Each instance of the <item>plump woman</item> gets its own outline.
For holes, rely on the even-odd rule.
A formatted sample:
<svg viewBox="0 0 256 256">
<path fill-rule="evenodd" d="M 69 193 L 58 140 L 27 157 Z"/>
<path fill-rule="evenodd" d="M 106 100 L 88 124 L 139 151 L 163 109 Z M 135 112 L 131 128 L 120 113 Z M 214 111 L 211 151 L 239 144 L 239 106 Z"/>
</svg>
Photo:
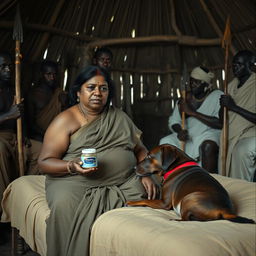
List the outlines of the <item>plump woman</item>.
<svg viewBox="0 0 256 256">
<path fill-rule="evenodd" d="M 138 178 L 134 172 L 134 166 L 146 156 L 147 151 L 140 138 L 141 132 L 126 114 L 120 110 L 110 106 L 111 99 L 113 95 L 113 87 L 109 74 L 105 70 L 95 66 L 89 66 L 79 74 L 74 84 L 70 90 L 70 100 L 72 106 L 57 116 L 47 130 L 44 138 L 43 147 L 38 161 L 41 171 L 46 174 L 46 196 L 51 213 L 47 221 L 47 256 L 85 256 L 89 254 L 89 240 L 91 227 L 97 217 L 107 211 L 124 206 L 127 200 L 138 200 L 143 197 L 156 198 L 156 186 L 150 177 Z M 98 166 L 91 168 L 82 168 L 80 159 L 81 153 L 84 148 L 96 148 L 97 154 Z"/>
</svg>

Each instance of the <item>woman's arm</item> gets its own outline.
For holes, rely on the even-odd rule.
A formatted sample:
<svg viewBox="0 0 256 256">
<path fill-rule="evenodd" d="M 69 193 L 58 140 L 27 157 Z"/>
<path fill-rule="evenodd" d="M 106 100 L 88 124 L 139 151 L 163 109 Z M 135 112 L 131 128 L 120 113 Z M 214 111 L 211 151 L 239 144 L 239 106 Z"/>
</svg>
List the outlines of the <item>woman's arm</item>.
<svg viewBox="0 0 256 256">
<path fill-rule="evenodd" d="M 135 147 L 134 152 L 135 155 L 137 159 L 137 163 L 141 162 L 147 155 L 148 151 L 144 144 L 143 144 L 141 140 L 139 140 L 139 141 Z"/>
<path fill-rule="evenodd" d="M 141 181 L 148 195 L 148 198 L 149 200 L 154 199 L 156 198 L 157 190 L 156 184 L 155 184 L 151 178 L 152 177 L 143 177 L 142 176 Z M 135 148 L 134 152 L 136 156 L 137 160 L 138 163 L 144 159 L 147 155 L 148 151 L 147 149 L 141 141 L 139 141 Z"/>
<path fill-rule="evenodd" d="M 71 128 L 68 120 L 70 120 L 70 114 L 67 112 L 63 112 L 55 118 L 46 131 L 41 152 L 38 160 L 38 164 L 40 169 L 42 173 L 55 175 L 56 176 L 60 176 L 68 174 L 67 161 L 61 160 L 66 151 L 69 145 L 70 141 L 70 134 Z"/>
<path fill-rule="evenodd" d="M 56 176 L 61 176 L 69 174 L 74 174 L 87 175 L 95 171 L 97 171 L 98 167 L 92 168 L 82 168 L 80 158 L 76 159 L 72 159 L 72 161 L 66 161 L 62 159 L 68 148 L 70 143 L 70 137 L 74 132 L 80 128 L 82 124 L 75 117 L 74 110 L 72 111 L 68 109 L 57 116 L 50 125 L 47 130 L 45 134 L 43 145 L 38 161 L 39 167 L 42 173 L 49 174 Z"/>
</svg>

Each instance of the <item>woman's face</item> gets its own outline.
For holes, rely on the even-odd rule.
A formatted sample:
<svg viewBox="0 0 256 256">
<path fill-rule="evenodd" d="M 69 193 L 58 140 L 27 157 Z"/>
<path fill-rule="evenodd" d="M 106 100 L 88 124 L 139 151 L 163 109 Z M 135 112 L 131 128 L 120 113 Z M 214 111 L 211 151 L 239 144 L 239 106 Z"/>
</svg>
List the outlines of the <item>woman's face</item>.
<svg viewBox="0 0 256 256">
<path fill-rule="evenodd" d="M 100 111 L 104 108 L 107 102 L 109 91 L 108 83 L 106 82 L 104 77 L 100 75 L 96 75 L 87 81 L 82 85 L 80 91 L 76 94 L 79 98 L 81 103 L 87 108 L 91 110 Z"/>
</svg>

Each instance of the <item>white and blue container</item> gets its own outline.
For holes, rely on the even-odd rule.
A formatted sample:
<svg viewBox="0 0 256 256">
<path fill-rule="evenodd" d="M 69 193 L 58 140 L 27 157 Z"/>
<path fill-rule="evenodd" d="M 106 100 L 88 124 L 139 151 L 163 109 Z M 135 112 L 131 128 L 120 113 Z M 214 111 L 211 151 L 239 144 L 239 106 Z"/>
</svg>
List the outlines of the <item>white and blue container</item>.
<svg viewBox="0 0 256 256">
<path fill-rule="evenodd" d="M 81 159 L 82 163 L 83 161 L 82 168 L 88 168 L 97 167 L 97 160 L 96 149 L 94 148 L 89 148 L 88 149 L 84 149 L 82 150 Z"/>
</svg>

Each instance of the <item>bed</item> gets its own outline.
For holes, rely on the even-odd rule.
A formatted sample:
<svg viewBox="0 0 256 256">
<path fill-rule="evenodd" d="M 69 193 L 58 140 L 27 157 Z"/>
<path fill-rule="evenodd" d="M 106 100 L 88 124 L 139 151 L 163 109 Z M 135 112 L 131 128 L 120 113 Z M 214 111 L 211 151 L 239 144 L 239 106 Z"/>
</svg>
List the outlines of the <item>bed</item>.
<svg viewBox="0 0 256 256">
<path fill-rule="evenodd" d="M 203 255 L 214 256 L 218 255 L 225 256 L 255 256 L 256 248 L 256 226 L 253 224 L 238 224 L 223 220 L 208 222 L 182 222 L 174 221 L 177 217 L 174 211 L 158 210 L 145 207 L 124 207 L 124 208 L 112 210 L 102 215 L 97 219 L 92 227 L 90 252 L 90 256 L 165 256 L 169 255 L 176 256 L 199 256 Z M 45 176 L 23 176 L 12 182 L 5 191 L 2 205 L 4 211 L 1 220 L 4 222 L 11 222 L 12 227 L 15 227 L 33 251 L 37 252 L 42 256 L 46 256 L 46 226 L 45 221 L 49 215 L 50 211 L 46 203 L 44 187 Z M 233 179 L 214 174 L 213 175 L 216 179 L 223 184 L 228 191 L 237 209 L 239 215 L 256 220 L 256 184 L 240 180 Z"/>
</svg>

